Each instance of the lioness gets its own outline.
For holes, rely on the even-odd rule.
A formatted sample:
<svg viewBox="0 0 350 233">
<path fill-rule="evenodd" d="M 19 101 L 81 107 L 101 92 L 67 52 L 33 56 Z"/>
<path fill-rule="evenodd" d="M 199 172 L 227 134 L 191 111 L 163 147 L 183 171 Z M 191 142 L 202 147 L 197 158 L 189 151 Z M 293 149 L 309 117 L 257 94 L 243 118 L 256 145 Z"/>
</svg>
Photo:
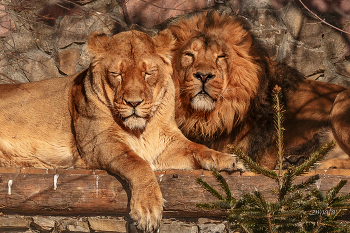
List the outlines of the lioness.
<svg viewBox="0 0 350 233">
<path fill-rule="evenodd" d="M 176 122 L 186 137 L 216 150 L 225 151 L 227 144 L 232 144 L 242 148 L 248 155 L 267 168 L 274 168 L 277 162 L 276 153 L 277 148 L 275 142 L 276 136 L 273 119 L 273 110 L 272 91 L 276 84 L 282 87 L 286 113 L 284 122 L 285 134 L 284 141 L 287 163 L 298 164 L 307 156 L 329 140 L 336 140 L 338 146 L 330 153 L 328 158 L 335 158 L 322 164 L 320 168 L 336 167 L 341 168 L 350 168 L 349 154 L 350 150 L 350 106 L 349 91 L 344 87 L 322 82 L 307 80 L 293 68 L 274 61 L 269 57 L 266 51 L 251 35 L 242 19 L 211 11 L 198 14 L 189 18 L 182 18 L 168 27 L 177 40 L 173 58 L 174 80 L 176 88 Z"/>
<path fill-rule="evenodd" d="M 162 32 L 153 38 L 144 33 L 136 31 L 128 31 L 109 37 L 104 34 L 94 33 L 90 34 L 88 47 L 92 55 L 92 61 L 89 68 L 75 75 L 62 78 L 56 78 L 26 84 L 0 85 L 0 166 L 26 166 L 42 168 L 75 168 L 104 169 L 119 175 L 129 183 L 132 194 L 130 205 L 131 210 L 130 215 L 136 222 L 139 229 L 150 232 L 156 229 L 162 216 L 163 199 L 153 170 L 172 169 L 203 169 L 234 170 L 236 161 L 231 155 L 214 151 L 202 145 L 191 142 L 182 135 L 175 122 L 175 89 L 171 76 L 172 72 L 170 51 L 175 41 L 169 31 Z"/>
</svg>

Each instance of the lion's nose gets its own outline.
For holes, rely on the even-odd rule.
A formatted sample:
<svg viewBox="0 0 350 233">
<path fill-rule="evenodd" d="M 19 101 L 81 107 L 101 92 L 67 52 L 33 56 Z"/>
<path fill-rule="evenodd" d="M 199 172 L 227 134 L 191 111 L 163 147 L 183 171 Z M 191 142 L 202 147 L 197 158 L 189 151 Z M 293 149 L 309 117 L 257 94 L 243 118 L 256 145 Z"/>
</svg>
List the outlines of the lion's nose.
<svg viewBox="0 0 350 233">
<path fill-rule="evenodd" d="M 126 104 L 127 104 L 134 108 L 141 104 L 144 100 L 140 101 L 129 101 L 125 100 Z"/>
<path fill-rule="evenodd" d="M 197 72 L 198 73 L 194 73 L 193 76 L 197 79 L 199 79 L 202 83 L 206 83 L 208 80 L 212 79 L 217 75 L 215 75 L 211 73 L 207 73 Z"/>
</svg>

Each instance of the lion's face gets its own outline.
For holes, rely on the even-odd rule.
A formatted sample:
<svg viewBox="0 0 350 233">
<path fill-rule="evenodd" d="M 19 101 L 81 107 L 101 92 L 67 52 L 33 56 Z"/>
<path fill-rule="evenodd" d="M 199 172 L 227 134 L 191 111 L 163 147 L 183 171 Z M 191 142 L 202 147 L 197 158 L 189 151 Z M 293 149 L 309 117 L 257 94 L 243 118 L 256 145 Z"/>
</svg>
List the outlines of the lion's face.
<svg viewBox="0 0 350 233">
<path fill-rule="evenodd" d="M 159 58 L 150 56 L 146 57 L 136 53 L 135 56 L 140 57 L 133 63 L 131 63 L 122 59 L 113 64 L 108 70 L 108 78 L 112 84 L 116 92 L 113 101 L 113 107 L 115 111 L 124 123 L 124 125 L 131 129 L 143 129 L 145 126 L 148 118 L 150 118 L 157 107 L 159 105 L 164 93 L 165 84 L 162 78 L 162 69 L 159 65 L 163 62 L 157 61 Z"/>
<path fill-rule="evenodd" d="M 173 77 L 177 90 L 176 101 L 178 106 L 176 114 L 177 123 L 185 135 L 191 135 L 197 137 L 208 137 L 225 132 L 229 133 L 237 123 L 244 119 L 251 103 L 257 94 L 260 84 L 259 76 L 260 68 L 252 52 L 252 39 L 248 31 L 244 29 L 240 22 L 228 17 L 217 14 L 202 14 L 187 20 L 183 20 L 171 25 L 169 29 L 177 39 L 173 62 L 174 73 Z"/>
<path fill-rule="evenodd" d="M 178 51 L 180 55 L 179 60 L 178 75 L 184 78 L 178 80 L 183 91 L 181 97 L 183 98 L 187 98 L 192 108 L 197 111 L 213 111 L 217 104 L 218 106 L 223 99 L 223 95 L 227 88 L 228 74 L 227 68 L 228 68 L 226 60 L 225 45 L 222 41 L 211 38 L 205 38 L 201 37 L 192 39 Z"/>
<path fill-rule="evenodd" d="M 161 102 L 167 87 L 167 84 L 171 78 L 172 70 L 168 54 L 172 45 L 173 40 L 170 33 L 164 33 L 152 38 L 143 33 L 135 31 L 120 33 L 110 38 L 104 36 L 104 42 L 98 34 L 89 41 L 90 50 L 95 51 L 95 56 L 92 63 L 93 83 L 93 87 L 101 100 L 108 105 L 117 121 L 132 130 L 136 129 L 140 130 L 144 129 L 148 121 L 152 116 Z M 94 47 L 100 40 L 105 49 L 103 52 L 99 51 Z M 122 43 L 124 46 L 117 46 Z"/>
</svg>

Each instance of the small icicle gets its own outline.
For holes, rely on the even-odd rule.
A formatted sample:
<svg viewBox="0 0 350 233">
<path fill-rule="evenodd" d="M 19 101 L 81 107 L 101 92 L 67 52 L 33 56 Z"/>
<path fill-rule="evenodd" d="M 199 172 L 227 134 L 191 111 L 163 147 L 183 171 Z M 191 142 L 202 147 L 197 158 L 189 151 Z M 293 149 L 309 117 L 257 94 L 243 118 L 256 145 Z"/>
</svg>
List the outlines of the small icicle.
<svg viewBox="0 0 350 233">
<path fill-rule="evenodd" d="M 57 181 L 59 176 L 60 175 L 56 174 L 54 176 L 54 190 L 57 190 Z"/>
<path fill-rule="evenodd" d="M 315 184 L 316 188 L 319 189 L 320 189 L 321 183 L 321 179 L 320 179 L 316 181 Z"/>
<path fill-rule="evenodd" d="M 159 177 L 159 182 L 161 182 L 163 178 L 164 174 L 160 174 Z"/>
<path fill-rule="evenodd" d="M 9 180 L 8 183 L 8 195 L 11 195 L 11 189 L 13 182 L 13 180 Z"/>
<path fill-rule="evenodd" d="M 98 199 L 98 195 L 99 181 L 99 175 L 97 175 L 96 178 L 96 196 Z"/>
</svg>

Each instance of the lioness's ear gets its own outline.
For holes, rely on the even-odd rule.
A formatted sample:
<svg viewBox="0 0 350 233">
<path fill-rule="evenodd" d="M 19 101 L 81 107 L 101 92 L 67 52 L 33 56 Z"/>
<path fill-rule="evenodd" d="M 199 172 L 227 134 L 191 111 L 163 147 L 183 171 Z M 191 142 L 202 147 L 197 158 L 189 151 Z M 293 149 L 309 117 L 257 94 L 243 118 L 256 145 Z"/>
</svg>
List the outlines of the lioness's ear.
<svg viewBox="0 0 350 233">
<path fill-rule="evenodd" d="M 162 54 L 166 56 L 168 58 L 166 59 L 171 59 L 171 50 L 174 46 L 176 41 L 169 29 L 165 29 L 157 34 L 157 35 L 153 37 L 153 41 L 156 47 L 156 50 L 158 54 Z"/>
<path fill-rule="evenodd" d="M 94 54 L 106 52 L 109 47 L 110 45 L 109 46 L 110 36 L 109 38 L 106 34 L 95 31 L 91 33 L 88 39 L 88 50 Z"/>
</svg>

